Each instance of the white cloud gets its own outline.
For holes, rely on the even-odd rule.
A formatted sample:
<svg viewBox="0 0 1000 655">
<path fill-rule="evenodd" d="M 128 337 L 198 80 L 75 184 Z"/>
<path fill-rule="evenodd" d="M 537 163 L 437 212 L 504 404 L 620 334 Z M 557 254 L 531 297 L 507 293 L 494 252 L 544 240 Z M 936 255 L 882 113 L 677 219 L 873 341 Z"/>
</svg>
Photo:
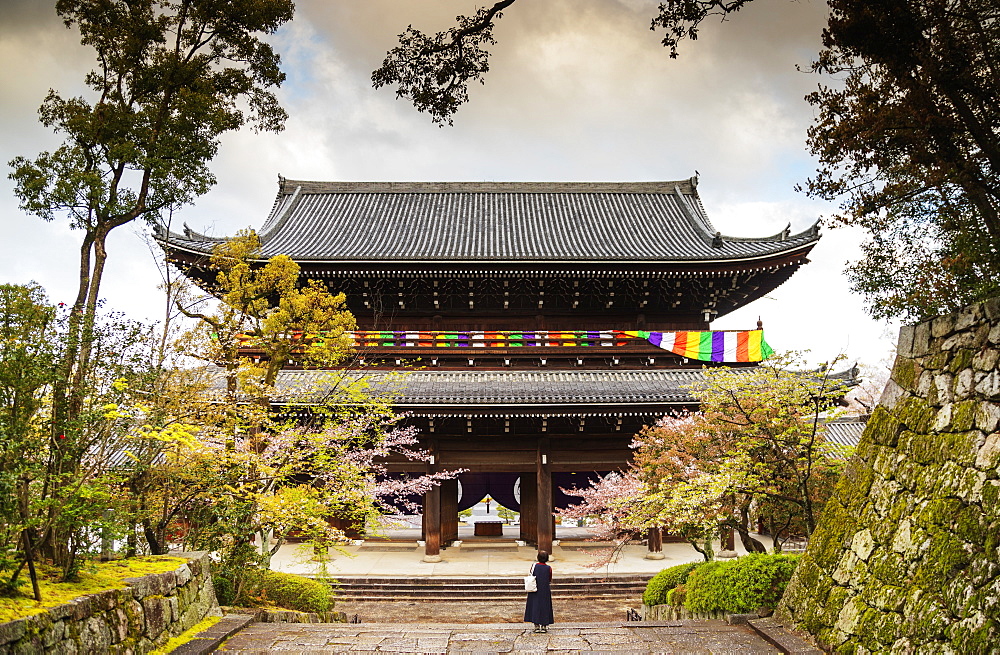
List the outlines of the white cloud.
<svg viewBox="0 0 1000 655">
<path fill-rule="evenodd" d="M 656 3 L 636 0 L 552 0 L 517 3 L 497 25 L 495 51 L 486 85 L 472 90 L 472 102 L 458 113 L 455 128 L 438 128 L 387 89 L 371 90 L 370 74 L 409 22 L 429 32 L 449 26 L 455 15 L 476 9 L 471 0 L 365 0 L 298 0 L 298 18 L 274 38 L 290 76 L 280 94 L 290 116 L 286 130 L 279 135 L 243 133 L 227 136 L 213 168 L 220 184 L 175 220 L 222 235 L 262 223 L 274 197 L 278 173 L 294 178 L 365 180 L 636 180 L 685 178 L 700 170 L 702 197 L 715 224 L 725 233 L 743 236 L 769 236 L 790 223 L 799 231 L 832 208 L 794 193 L 793 185 L 809 175 L 813 163 L 802 145 L 813 112 L 801 99 L 819 80 L 794 69 L 816 54 L 826 3 L 812 1 L 758 0 L 729 22 L 705 24 L 698 41 L 684 43 L 680 59 L 670 60 L 649 25 Z M 867 361 L 878 361 L 889 347 L 881 338 L 885 327 L 867 318 L 840 271 L 857 248 L 856 233 L 827 230 L 808 265 L 769 297 L 718 322 L 716 328 L 751 328 L 761 314 L 775 347 L 812 349 L 819 360 L 842 348 Z M 74 36 L 50 13 L 36 12 L 23 0 L 18 26 L 0 29 L 0 108 L 0 159 L 32 154 L 57 142 L 36 120 L 35 110 L 50 85 L 73 93 L 87 68 Z M 78 233 L 19 214 L 9 180 L 0 179 L 0 281 L 37 279 L 59 300 L 73 294 Z M 114 236 L 105 294 L 111 306 L 150 318 L 160 315 L 156 269 L 135 233 L 138 227 Z"/>
</svg>

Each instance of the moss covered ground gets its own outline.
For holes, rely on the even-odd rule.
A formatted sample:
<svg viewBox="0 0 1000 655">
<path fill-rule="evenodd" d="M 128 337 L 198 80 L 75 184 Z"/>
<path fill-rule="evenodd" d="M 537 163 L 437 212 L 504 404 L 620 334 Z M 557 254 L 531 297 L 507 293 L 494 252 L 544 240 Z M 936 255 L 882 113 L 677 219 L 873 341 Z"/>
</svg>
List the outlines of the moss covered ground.
<svg viewBox="0 0 1000 655">
<path fill-rule="evenodd" d="M 0 596 L 0 623 L 40 613 L 48 609 L 71 601 L 77 598 L 106 590 L 126 587 L 125 579 L 177 570 L 187 560 L 183 558 L 164 556 L 151 556 L 103 562 L 94 562 L 88 565 L 80 572 L 78 582 L 59 582 L 60 570 L 42 565 L 38 567 L 39 585 L 43 602 L 36 602 L 32 596 L 31 585 L 26 575 L 22 573 L 22 583 L 18 595 L 11 597 Z"/>
</svg>

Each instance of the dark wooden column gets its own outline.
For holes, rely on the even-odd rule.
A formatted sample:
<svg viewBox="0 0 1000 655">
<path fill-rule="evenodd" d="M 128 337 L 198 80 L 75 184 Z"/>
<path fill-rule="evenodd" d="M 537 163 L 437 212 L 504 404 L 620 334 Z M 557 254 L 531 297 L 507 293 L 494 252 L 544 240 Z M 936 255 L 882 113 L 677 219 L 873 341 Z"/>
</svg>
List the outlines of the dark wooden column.
<svg viewBox="0 0 1000 655">
<path fill-rule="evenodd" d="M 549 451 L 549 438 L 544 438 L 539 440 L 536 463 L 537 487 L 537 549 L 551 554 L 554 534 L 553 507 L 553 494 L 551 470 L 551 455 Z"/>
<path fill-rule="evenodd" d="M 440 502 L 441 506 L 441 522 L 442 544 L 446 545 L 458 539 L 458 479 L 447 480 L 442 483 L 440 488 L 441 498 Z"/>
<path fill-rule="evenodd" d="M 425 552 L 423 562 L 440 562 L 441 530 L 441 487 L 436 485 L 424 494 L 423 511 L 423 534 L 425 542 Z M 431 453 L 431 459 L 427 466 L 427 474 L 435 473 L 436 468 L 435 457 L 436 459 L 437 443 L 431 442 L 428 449 Z"/>
<path fill-rule="evenodd" d="M 536 473 L 532 472 L 522 473 L 520 477 L 520 540 L 533 545 L 537 543 L 537 484 Z"/>
<path fill-rule="evenodd" d="M 660 527 L 648 528 L 647 535 L 647 550 L 646 559 L 655 560 L 664 559 L 665 556 L 662 552 L 662 532 Z"/>
<path fill-rule="evenodd" d="M 422 561 L 429 562 L 437 562 L 441 561 L 440 553 L 441 537 L 441 486 L 435 486 L 424 495 L 423 519 L 425 546 L 425 554 Z"/>
</svg>

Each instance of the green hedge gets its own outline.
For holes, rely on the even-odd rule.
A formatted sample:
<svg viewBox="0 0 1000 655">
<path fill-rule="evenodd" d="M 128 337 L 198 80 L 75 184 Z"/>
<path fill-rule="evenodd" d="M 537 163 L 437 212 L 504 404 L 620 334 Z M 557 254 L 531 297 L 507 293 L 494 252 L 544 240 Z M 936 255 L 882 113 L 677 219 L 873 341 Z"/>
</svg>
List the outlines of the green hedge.
<svg viewBox="0 0 1000 655">
<path fill-rule="evenodd" d="M 734 560 L 689 563 L 664 569 L 650 580 L 643 595 L 643 604 L 648 605 L 668 604 L 678 606 L 682 605 L 692 612 L 705 612 L 720 611 L 732 613 L 744 613 L 776 606 L 798 562 L 798 555 L 750 554 Z"/>
<path fill-rule="evenodd" d="M 258 597 L 260 601 L 266 604 L 272 604 L 282 608 L 306 612 L 325 612 L 331 610 L 334 604 L 333 591 L 329 584 L 292 574 L 270 571 L 261 576 L 259 589 L 255 590 L 254 595 Z"/>
<path fill-rule="evenodd" d="M 695 612 L 723 611 L 733 613 L 747 613 L 763 608 L 774 608 L 780 599 L 800 557 L 795 555 L 750 554 L 732 561 L 707 563 L 691 573 L 687 583 L 687 591 L 684 603 L 686 608 Z"/>
<path fill-rule="evenodd" d="M 685 583 L 690 572 L 705 562 L 694 562 L 686 564 L 678 565 L 663 570 L 656 574 L 648 583 L 643 595 L 643 604 L 650 606 L 664 604 L 668 604 L 667 595 L 671 590 L 681 584 Z"/>
<path fill-rule="evenodd" d="M 323 612 L 330 611 L 334 604 L 333 589 L 327 584 L 297 575 L 270 571 L 265 571 L 246 576 L 240 597 L 234 598 L 234 584 L 223 575 L 212 576 L 219 605 L 237 605 L 247 607 L 275 607 L 306 612 Z"/>
</svg>

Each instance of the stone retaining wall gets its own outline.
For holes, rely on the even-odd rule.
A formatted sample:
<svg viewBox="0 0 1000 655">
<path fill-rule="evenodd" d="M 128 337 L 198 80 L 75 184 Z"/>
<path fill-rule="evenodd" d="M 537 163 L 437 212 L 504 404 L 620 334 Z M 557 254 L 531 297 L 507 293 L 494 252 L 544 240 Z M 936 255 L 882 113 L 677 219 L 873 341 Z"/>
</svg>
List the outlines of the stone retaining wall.
<svg viewBox="0 0 1000 655">
<path fill-rule="evenodd" d="M 42 613 L 0 625 L 0 655 L 12 653 L 123 653 L 145 653 L 163 645 L 171 638 L 194 626 L 211 613 L 218 613 L 218 605 L 211 579 L 209 561 L 206 553 L 180 554 L 189 560 L 175 571 L 128 579 L 126 588 L 109 590 L 80 598 Z"/>
<path fill-rule="evenodd" d="M 693 612 L 682 606 L 678 606 L 666 604 L 650 606 L 643 605 L 642 620 L 647 621 L 666 621 L 689 620 L 726 620 L 728 613 L 723 611 L 705 612 Z"/>
<path fill-rule="evenodd" d="M 828 505 L 778 609 L 776 618 L 809 631 L 824 648 L 845 652 L 932 652 L 981 653 L 996 652 L 1000 639 L 1000 420 L 1000 298 L 901 330 L 892 378 L 832 499 Z"/>
</svg>

